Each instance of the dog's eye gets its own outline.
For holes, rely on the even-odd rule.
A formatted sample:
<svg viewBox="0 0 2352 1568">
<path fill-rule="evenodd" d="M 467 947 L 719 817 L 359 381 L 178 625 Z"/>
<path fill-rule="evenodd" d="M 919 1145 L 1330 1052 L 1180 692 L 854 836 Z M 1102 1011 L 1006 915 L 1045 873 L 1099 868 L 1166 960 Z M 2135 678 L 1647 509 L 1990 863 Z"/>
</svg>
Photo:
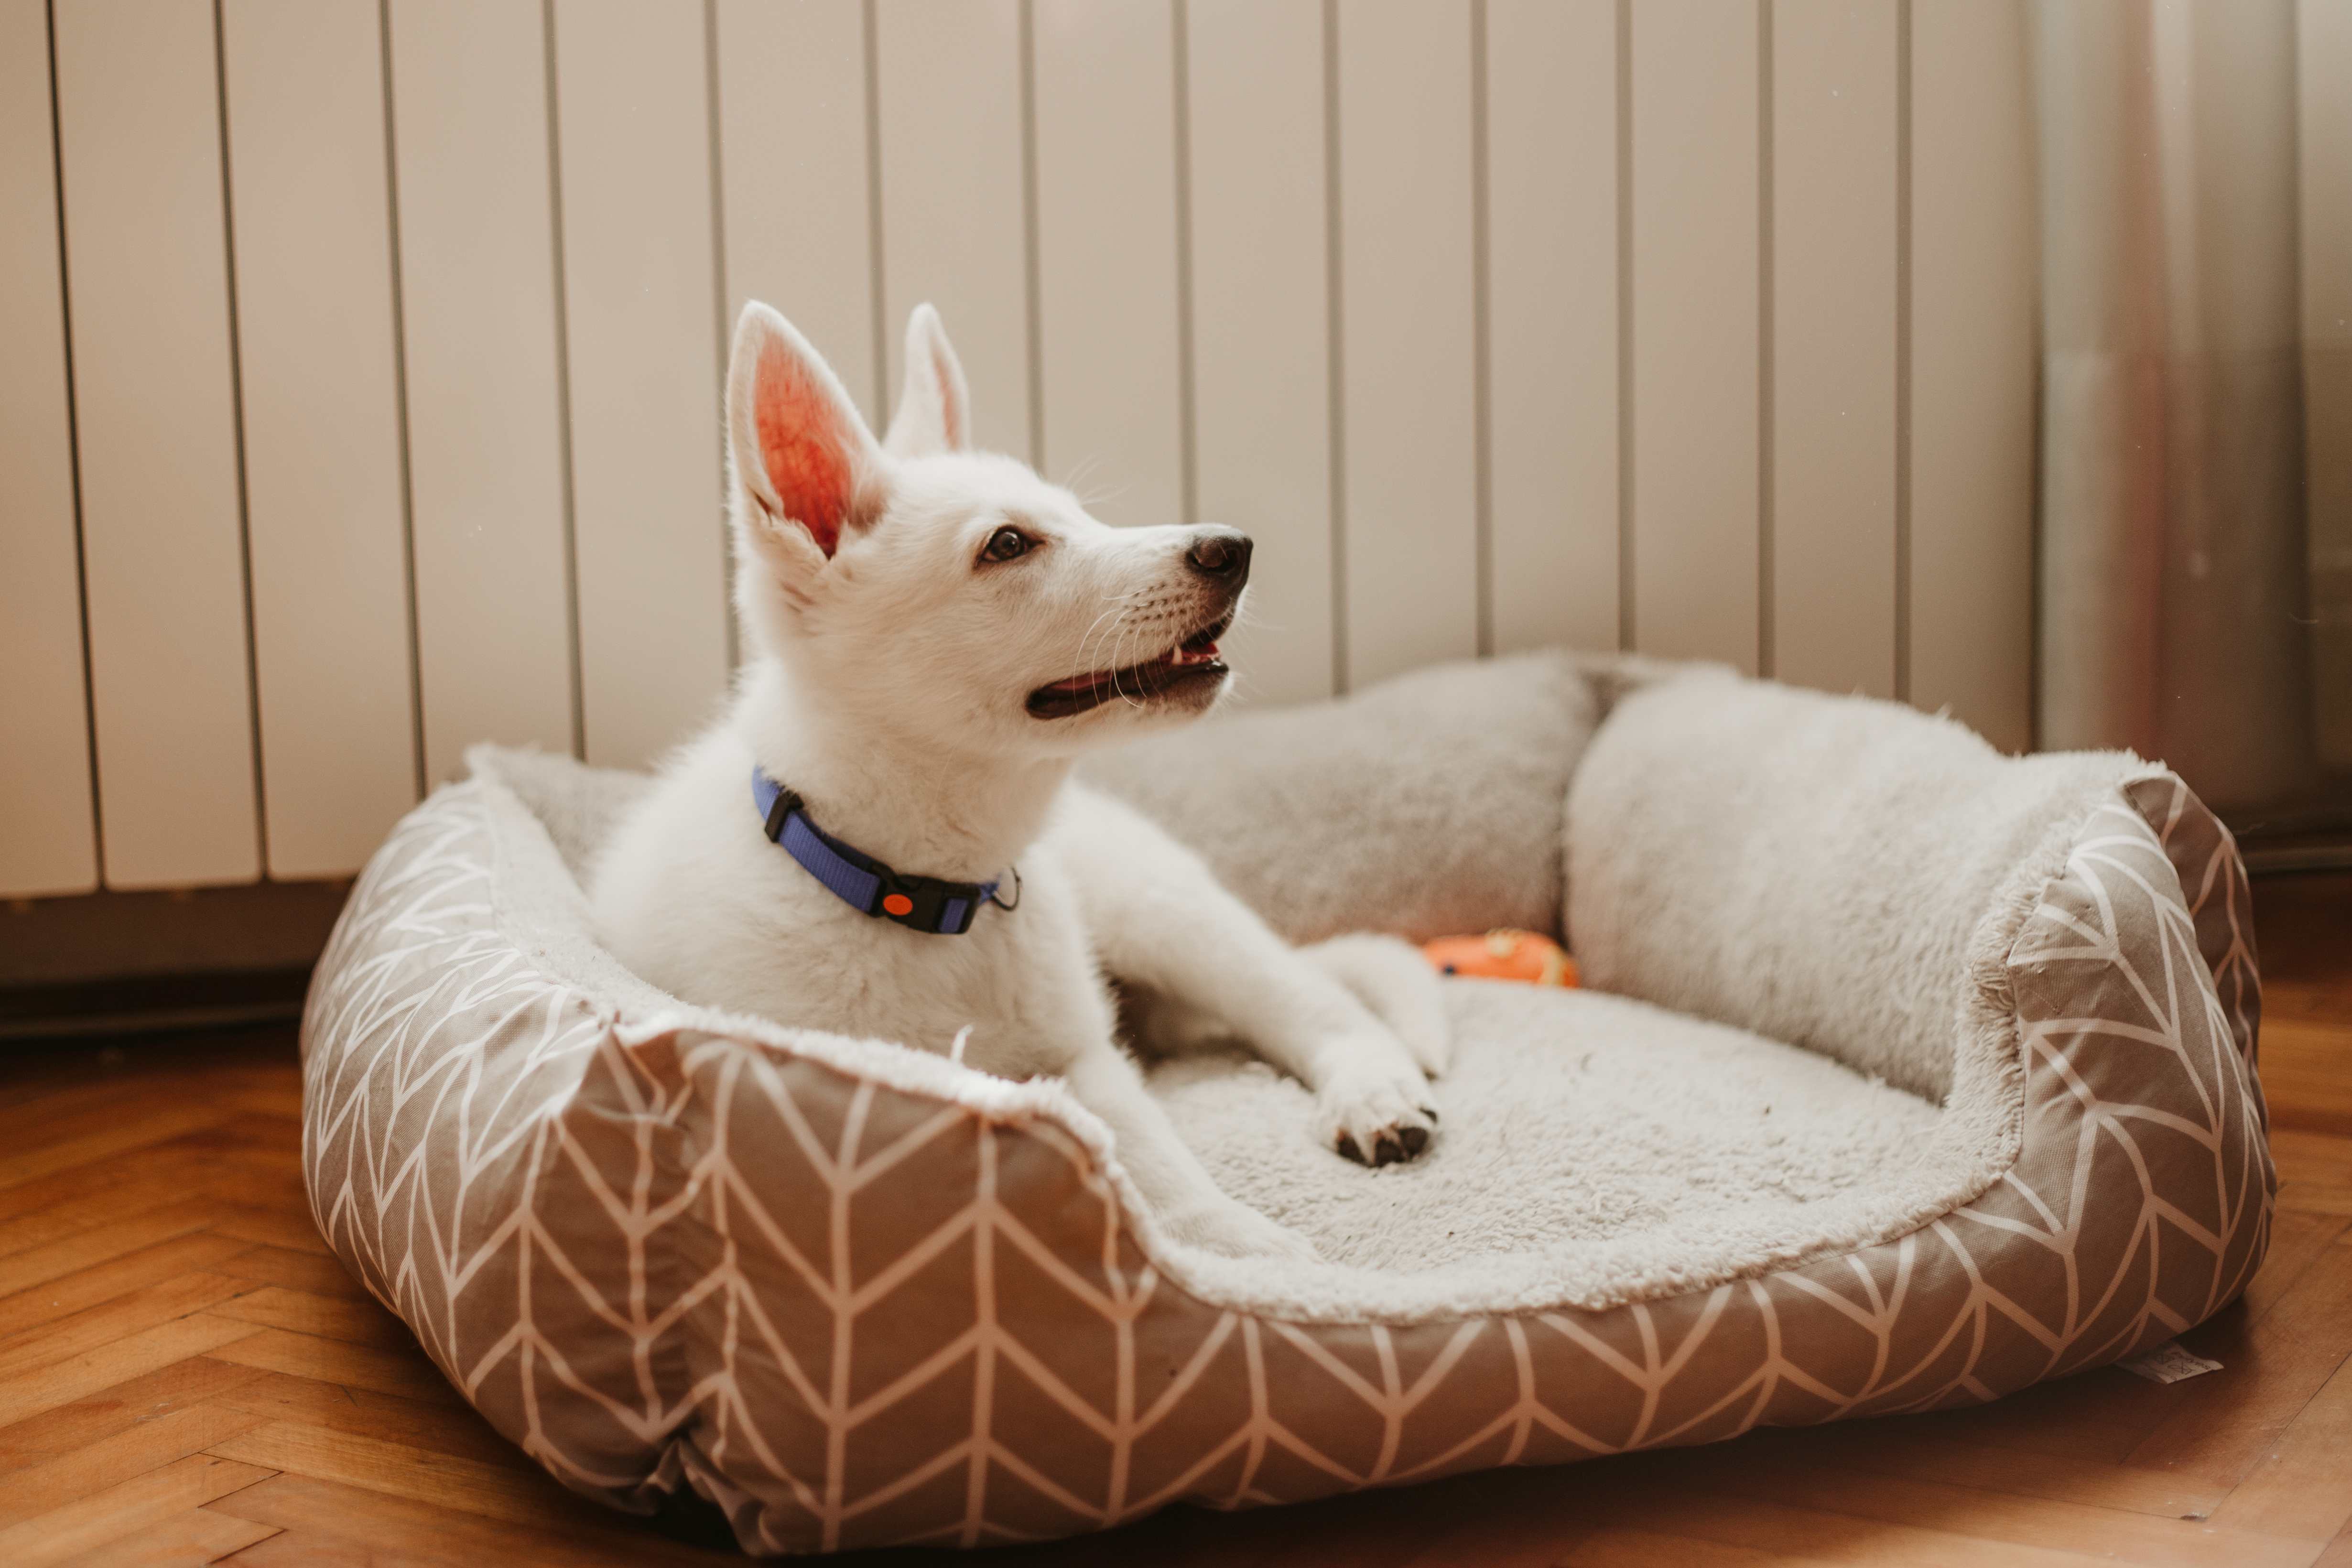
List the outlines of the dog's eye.
<svg viewBox="0 0 2352 1568">
<path fill-rule="evenodd" d="M 992 533 L 982 553 L 982 560 L 990 562 L 1009 561 L 1027 553 L 1033 547 L 1030 538 L 1015 528 L 1003 527 Z"/>
</svg>

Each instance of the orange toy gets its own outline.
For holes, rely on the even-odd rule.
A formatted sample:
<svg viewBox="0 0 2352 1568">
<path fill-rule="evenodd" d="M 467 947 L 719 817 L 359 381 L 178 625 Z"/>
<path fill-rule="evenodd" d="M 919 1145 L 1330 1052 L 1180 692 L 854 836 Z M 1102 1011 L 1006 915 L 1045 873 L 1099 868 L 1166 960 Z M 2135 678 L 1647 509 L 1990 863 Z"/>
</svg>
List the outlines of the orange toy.
<svg viewBox="0 0 2352 1568">
<path fill-rule="evenodd" d="M 1573 957 L 1559 944 L 1541 935 L 1518 929 L 1498 928 L 1485 935 L 1438 938 L 1423 945 L 1423 955 L 1444 974 L 1472 977 L 1513 980 L 1545 986 L 1577 987 L 1580 976 Z"/>
</svg>

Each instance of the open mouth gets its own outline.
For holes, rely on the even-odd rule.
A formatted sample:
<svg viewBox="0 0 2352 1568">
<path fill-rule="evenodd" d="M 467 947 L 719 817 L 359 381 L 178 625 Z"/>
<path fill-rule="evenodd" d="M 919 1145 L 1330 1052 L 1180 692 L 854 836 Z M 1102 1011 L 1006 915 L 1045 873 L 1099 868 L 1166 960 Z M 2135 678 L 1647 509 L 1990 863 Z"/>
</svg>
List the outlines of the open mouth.
<svg viewBox="0 0 2352 1568">
<path fill-rule="evenodd" d="M 1177 692 L 1215 685 L 1230 672 L 1218 656 L 1218 639 L 1229 629 L 1233 617 L 1230 610 L 1218 620 L 1152 660 L 1116 669 L 1096 671 L 1071 676 L 1037 688 L 1025 699 L 1028 713 L 1042 719 L 1059 719 L 1081 714 L 1118 698 L 1143 704 Z"/>
</svg>

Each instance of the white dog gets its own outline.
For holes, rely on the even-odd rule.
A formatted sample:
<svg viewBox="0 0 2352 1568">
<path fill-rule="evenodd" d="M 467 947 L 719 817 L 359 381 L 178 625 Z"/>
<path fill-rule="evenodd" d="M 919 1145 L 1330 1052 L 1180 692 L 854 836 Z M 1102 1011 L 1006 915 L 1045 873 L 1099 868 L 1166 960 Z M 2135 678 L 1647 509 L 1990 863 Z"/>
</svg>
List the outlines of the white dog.
<svg viewBox="0 0 2352 1568">
<path fill-rule="evenodd" d="M 1349 937 L 1294 951 L 1164 833 L 1122 805 L 1067 781 L 1082 751 L 1206 713 L 1228 683 L 1216 649 L 1244 595 L 1251 540 L 1223 527 L 1108 528 L 1021 462 L 970 449 L 966 383 L 934 310 L 919 306 L 908 324 L 905 390 L 886 441 L 878 444 L 824 361 L 780 315 L 754 302 L 738 322 L 727 391 L 737 598 L 752 652 L 726 716 L 676 755 L 606 846 L 593 874 L 593 910 L 603 940 L 638 973 L 685 999 L 943 1052 L 964 1040 L 971 1065 L 1008 1077 L 1056 1074 L 1113 1132 L 1119 1158 L 1171 1235 L 1226 1254 L 1313 1255 L 1302 1239 L 1223 1194 L 1175 1133 L 1122 1048 L 1108 974 L 1130 1000 L 1129 1026 L 1159 1049 L 1240 1039 L 1316 1092 L 1318 1139 L 1370 1165 L 1418 1155 L 1438 1119 L 1423 1073 L 1443 1070 L 1447 1035 L 1433 978 L 1417 953 L 1388 937 Z"/>
</svg>

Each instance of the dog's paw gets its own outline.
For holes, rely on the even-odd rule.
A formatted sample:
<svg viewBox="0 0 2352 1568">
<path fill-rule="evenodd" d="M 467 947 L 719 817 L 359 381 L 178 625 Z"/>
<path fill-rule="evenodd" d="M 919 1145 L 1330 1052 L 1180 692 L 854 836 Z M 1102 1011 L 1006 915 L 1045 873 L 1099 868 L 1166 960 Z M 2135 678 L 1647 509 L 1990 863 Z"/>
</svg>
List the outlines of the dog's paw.
<svg viewBox="0 0 2352 1568">
<path fill-rule="evenodd" d="M 1366 1166 L 1383 1166 L 1418 1157 L 1434 1139 L 1439 1115 L 1425 1079 L 1407 1063 L 1394 1068 L 1372 1065 L 1348 1068 L 1325 1083 L 1318 1095 L 1316 1113 L 1318 1134 L 1324 1145 Z"/>
<path fill-rule="evenodd" d="M 1239 1258 L 1268 1257 L 1296 1261 L 1315 1261 L 1320 1257 L 1309 1240 L 1245 1205 L 1228 1199 L 1162 1214 L 1162 1227 L 1178 1240 L 1223 1255 Z"/>
</svg>

